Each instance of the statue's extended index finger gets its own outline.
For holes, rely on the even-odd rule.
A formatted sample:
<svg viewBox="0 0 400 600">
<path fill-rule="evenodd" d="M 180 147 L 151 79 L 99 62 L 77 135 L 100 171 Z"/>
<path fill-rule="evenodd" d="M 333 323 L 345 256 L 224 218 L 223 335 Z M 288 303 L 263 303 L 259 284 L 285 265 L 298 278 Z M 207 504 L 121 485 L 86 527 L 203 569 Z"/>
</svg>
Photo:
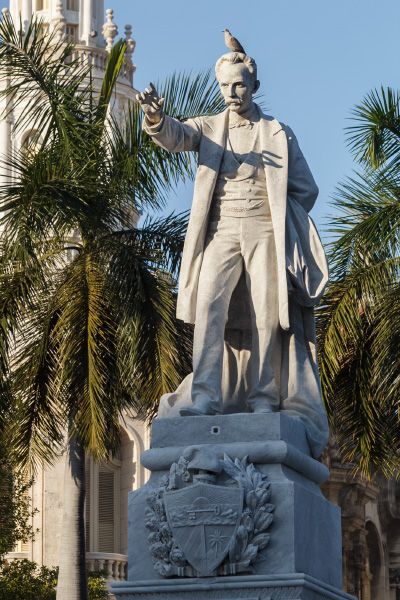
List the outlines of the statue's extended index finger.
<svg viewBox="0 0 400 600">
<path fill-rule="evenodd" d="M 150 92 L 155 93 L 158 95 L 155 86 L 151 81 L 149 84 L 149 88 Z"/>
</svg>

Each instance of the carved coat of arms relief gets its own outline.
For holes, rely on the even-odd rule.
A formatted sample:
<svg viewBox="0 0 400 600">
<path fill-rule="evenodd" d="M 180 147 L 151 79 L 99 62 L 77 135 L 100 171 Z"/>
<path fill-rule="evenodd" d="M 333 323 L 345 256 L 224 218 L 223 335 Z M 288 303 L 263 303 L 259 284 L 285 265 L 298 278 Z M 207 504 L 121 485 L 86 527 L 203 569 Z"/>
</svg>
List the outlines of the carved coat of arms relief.
<svg viewBox="0 0 400 600">
<path fill-rule="evenodd" d="M 231 575 L 252 571 L 252 565 L 269 543 L 270 536 L 267 532 L 273 520 L 274 505 L 270 503 L 270 486 L 266 476 L 261 473 L 245 458 L 232 460 L 227 454 L 220 460 L 215 456 L 210 456 L 210 452 L 199 449 L 198 454 L 190 459 L 183 457 L 171 466 L 169 475 L 163 477 L 158 488 L 147 497 L 146 526 L 149 532 L 148 539 L 155 570 L 164 577 L 198 577 L 222 575 Z"/>
</svg>

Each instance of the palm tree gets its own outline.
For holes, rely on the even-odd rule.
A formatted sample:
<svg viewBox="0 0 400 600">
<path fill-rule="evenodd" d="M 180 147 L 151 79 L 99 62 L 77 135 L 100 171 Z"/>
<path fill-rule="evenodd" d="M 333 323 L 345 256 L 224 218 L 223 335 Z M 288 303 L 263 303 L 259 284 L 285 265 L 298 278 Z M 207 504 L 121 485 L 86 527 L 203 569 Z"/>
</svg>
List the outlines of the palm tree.
<svg viewBox="0 0 400 600">
<path fill-rule="evenodd" d="M 336 238 L 331 247 L 332 280 L 319 311 L 319 336 L 321 376 L 324 394 L 332 425 L 345 460 L 354 463 L 355 468 L 370 476 L 378 470 L 388 477 L 397 473 L 400 465 L 400 429 L 399 410 L 400 388 L 400 270 L 400 96 L 391 89 L 371 92 L 354 111 L 355 123 L 348 131 L 350 147 L 364 171 L 343 183 L 336 192 L 335 205 L 338 212 L 333 222 L 333 232 Z"/>
<path fill-rule="evenodd" d="M 20 465 L 52 463 L 67 444 L 64 519 L 57 599 L 86 600 L 84 513 L 85 485 L 84 463 L 86 451 L 98 458 L 105 458 L 117 447 L 120 414 L 130 409 L 140 416 L 151 415 L 160 395 L 175 388 L 190 367 L 190 332 L 175 321 L 175 288 L 187 219 L 185 214 L 146 218 L 140 228 L 135 226 L 138 214 L 163 207 L 167 194 L 179 180 L 193 174 L 192 160 L 186 153 L 171 156 L 151 143 L 141 129 L 141 110 L 134 104 L 128 106 L 123 124 L 112 117 L 112 96 L 124 59 L 125 44 L 119 41 L 110 53 L 101 88 L 96 91 L 90 69 L 73 60 L 73 47 L 58 41 L 56 33 L 43 37 L 41 21 L 33 20 L 24 32 L 16 27 L 7 14 L 0 23 L 0 78 L 9 107 L 20 114 L 14 126 L 17 131 L 28 126 L 36 130 L 35 144 L 2 161 L 9 180 L 0 188 L 0 208 L 3 231 L 0 261 L 0 364 L 2 379 L 1 400 L 6 416 L 0 424 L 11 442 L 15 458 Z M 175 116 L 182 118 L 221 111 L 222 101 L 209 72 L 197 76 L 175 75 L 167 83 L 163 92 L 168 97 L 174 96 Z"/>
</svg>

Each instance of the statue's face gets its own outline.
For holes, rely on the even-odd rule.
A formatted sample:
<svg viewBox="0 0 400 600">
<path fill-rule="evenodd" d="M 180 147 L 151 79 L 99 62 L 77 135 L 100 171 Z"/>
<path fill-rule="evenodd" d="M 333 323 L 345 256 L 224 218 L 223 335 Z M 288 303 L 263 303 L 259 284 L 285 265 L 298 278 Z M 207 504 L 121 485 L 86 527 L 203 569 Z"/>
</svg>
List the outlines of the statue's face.
<svg viewBox="0 0 400 600">
<path fill-rule="evenodd" d="M 252 96 L 256 89 L 256 82 L 246 66 L 242 63 L 231 64 L 233 63 L 223 62 L 218 69 L 218 82 L 226 104 L 230 110 L 240 114 L 246 112 L 250 107 L 252 103 Z"/>
</svg>

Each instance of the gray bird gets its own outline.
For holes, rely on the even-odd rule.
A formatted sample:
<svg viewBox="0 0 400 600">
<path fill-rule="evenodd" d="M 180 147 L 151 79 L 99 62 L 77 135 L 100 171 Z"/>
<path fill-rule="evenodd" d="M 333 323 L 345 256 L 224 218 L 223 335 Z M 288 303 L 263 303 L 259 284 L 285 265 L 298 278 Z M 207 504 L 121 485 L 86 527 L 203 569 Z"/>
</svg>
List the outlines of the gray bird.
<svg viewBox="0 0 400 600">
<path fill-rule="evenodd" d="M 246 53 L 243 47 L 240 43 L 237 38 L 234 37 L 228 29 L 224 29 L 224 40 L 227 47 L 233 52 L 239 52 L 244 54 Z"/>
</svg>

